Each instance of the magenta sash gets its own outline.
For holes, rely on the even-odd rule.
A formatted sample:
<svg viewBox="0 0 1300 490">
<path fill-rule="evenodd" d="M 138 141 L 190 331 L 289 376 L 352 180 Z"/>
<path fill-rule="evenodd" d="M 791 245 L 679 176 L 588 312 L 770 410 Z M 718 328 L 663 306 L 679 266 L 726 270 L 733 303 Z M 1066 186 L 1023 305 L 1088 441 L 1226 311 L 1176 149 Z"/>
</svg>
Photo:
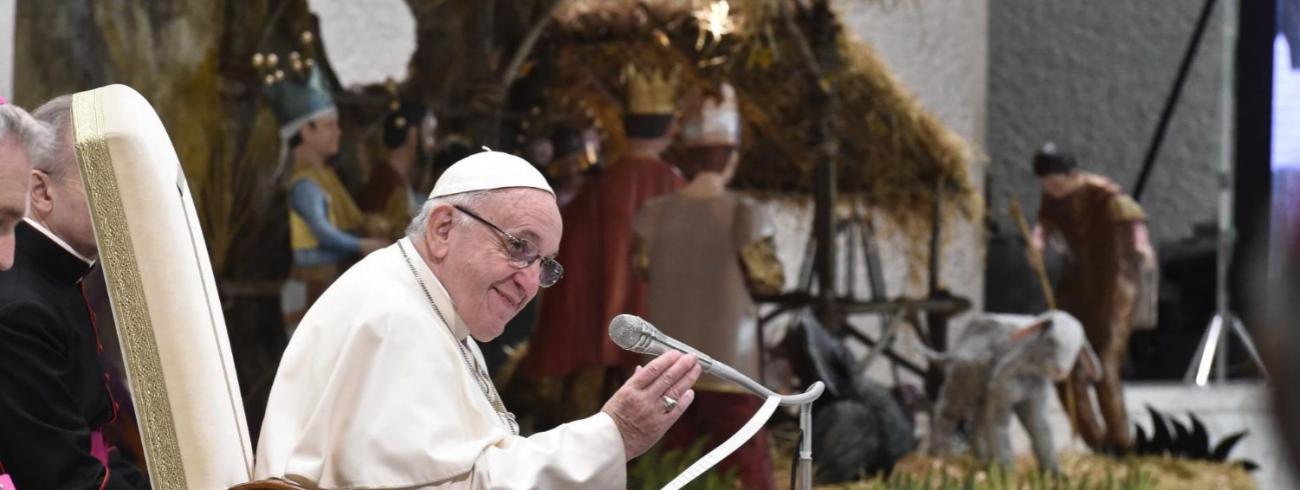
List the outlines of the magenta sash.
<svg viewBox="0 0 1300 490">
<path fill-rule="evenodd" d="M 103 434 L 101 430 L 96 430 L 91 432 L 91 454 L 105 467 L 106 471 L 108 467 L 109 452 L 109 448 L 105 441 Z"/>
</svg>

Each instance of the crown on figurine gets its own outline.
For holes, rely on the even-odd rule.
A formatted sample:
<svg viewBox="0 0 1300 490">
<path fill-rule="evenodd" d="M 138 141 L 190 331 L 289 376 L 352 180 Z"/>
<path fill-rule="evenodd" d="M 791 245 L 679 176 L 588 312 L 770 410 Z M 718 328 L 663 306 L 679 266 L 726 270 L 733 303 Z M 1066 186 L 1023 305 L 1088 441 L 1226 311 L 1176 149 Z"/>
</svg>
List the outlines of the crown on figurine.
<svg viewBox="0 0 1300 490">
<path fill-rule="evenodd" d="M 393 78 L 389 77 L 385 83 L 385 90 L 388 94 L 390 98 L 388 105 L 388 113 L 385 118 L 391 118 L 391 126 L 397 129 L 405 129 L 409 122 L 401 113 L 402 105 L 399 92 L 398 84 Z"/>
<path fill-rule="evenodd" d="M 544 172 L 552 179 L 567 177 L 591 171 L 600 164 L 598 143 L 588 137 L 586 127 L 570 121 L 559 124 L 550 134 L 550 140 L 553 151 L 553 159 L 544 167 Z"/>
<path fill-rule="evenodd" d="M 735 90 L 730 84 L 723 82 L 720 88 L 720 94 L 716 97 L 704 98 L 686 109 L 682 119 L 681 132 L 683 142 L 688 145 L 738 145 L 740 141 L 740 117 Z"/>
<path fill-rule="evenodd" d="M 676 70 L 666 73 L 660 70 L 642 71 L 629 64 L 624 73 L 628 84 L 628 106 L 627 113 L 639 115 L 650 115 L 671 114 L 675 112 L 677 76 Z"/>
<path fill-rule="evenodd" d="M 280 136 L 286 139 L 292 137 L 304 124 L 318 117 L 338 112 L 329 87 L 319 67 L 312 57 L 314 37 L 310 31 L 304 31 L 300 36 L 303 52 L 293 51 L 288 54 L 287 66 L 282 67 L 280 57 L 274 53 L 255 53 L 251 62 L 263 82 L 263 91 L 271 103 L 272 109 L 280 125 Z"/>
<path fill-rule="evenodd" d="M 624 115 L 624 128 L 627 138 L 660 138 L 667 135 L 674 119 L 675 110 L 677 71 L 666 73 L 658 70 L 642 71 L 629 64 L 622 74 L 628 86 L 628 100 L 627 109 Z"/>
<path fill-rule="evenodd" d="M 399 147 L 405 144 L 411 129 L 420 129 L 425 120 L 433 115 L 425 104 L 414 100 L 401 98 L 398 84 L 390 77 L 385 84 L 385 89 L 390 97 L 387 108 L 382 120 L 382 137 L 385 147 L 391 149 Z M 436 118 L 433 118 L 433 125 L 430 129 L 436 128 Z"/>
</svg>

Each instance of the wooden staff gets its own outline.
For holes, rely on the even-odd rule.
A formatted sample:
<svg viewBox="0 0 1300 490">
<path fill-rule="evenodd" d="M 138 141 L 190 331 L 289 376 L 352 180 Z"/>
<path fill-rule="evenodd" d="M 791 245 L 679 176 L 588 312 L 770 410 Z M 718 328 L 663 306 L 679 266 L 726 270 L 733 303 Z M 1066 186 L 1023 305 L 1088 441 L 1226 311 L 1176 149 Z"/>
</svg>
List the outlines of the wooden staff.
<svg viewBox="0 0 1300 490">
<path fill-rule="evenodd" d="M 1042 255 L 1033 250 L 1031 232 L 1019 202 L 1015 196 L 1009 195 L 1009 209 L 1029 250 L 1028 259 L 1038 278 L 1044 298 L 1049 309 L 1053 310 L 1057 308 L 1050 282 L 1043 263 Z"/>
<path fill-rule="evenodd" d="M 1009 210 L 1015 221 L 1028 250 L 1027 257 L 1038 278 L 1046 304 L 1050 310 L 1055 310 L 1057 307 L 1050 281 L 1045 268 L 1042 255 L 1032 248 L 1032 239 L 1031 232 L 1018 200 L 1014 195 L 1008 195 L 1009 205 Z M 1073 388 L 1073 370 L 1065 379 L 1066 401 L 1066 407 L 1074 438 L 1078 437 L 1076 400 Z"/>
</svg>

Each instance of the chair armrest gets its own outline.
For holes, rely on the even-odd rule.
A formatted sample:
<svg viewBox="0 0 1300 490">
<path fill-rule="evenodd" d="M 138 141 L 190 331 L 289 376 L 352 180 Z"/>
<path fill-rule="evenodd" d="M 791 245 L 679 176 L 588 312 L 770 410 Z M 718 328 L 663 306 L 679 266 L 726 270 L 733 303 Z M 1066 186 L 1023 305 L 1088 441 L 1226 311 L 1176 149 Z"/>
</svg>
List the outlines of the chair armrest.
<svg viewBox="0 0 1300 490">
<path fill-rule="evenodd" d="M 230 490 L 302 490 L 306 488 L 292 482 L 280 479 L 265 479 L 236 485 L 231 487 Z"/>
</svg>

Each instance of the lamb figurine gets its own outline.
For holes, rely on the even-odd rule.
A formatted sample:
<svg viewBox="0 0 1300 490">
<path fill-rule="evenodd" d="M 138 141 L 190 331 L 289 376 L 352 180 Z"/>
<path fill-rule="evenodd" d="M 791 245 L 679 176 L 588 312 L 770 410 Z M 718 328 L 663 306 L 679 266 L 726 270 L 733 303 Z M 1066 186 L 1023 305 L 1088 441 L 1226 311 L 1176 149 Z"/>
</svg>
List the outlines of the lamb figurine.
<svg viewBox="0 0 1300 490">
<path fill-rule="evenodd" d="M 1028 433 L 1040 469 L 1053 472 L 1058 471 L 1050 430 L 1045 413 L 1052 391 L 1050 383 L 1064 380 L 1078 360 L 1089 379 L 1100 379 L 1101 364 L 1086 340 L 1081 322 L 1065 312 L 1053 310 L 1037 316 L 993 314 L 980 315 L 973 319 L 948 353 L 927 352 L 931 360 L 944 364 L 946 377 L 934 411 L 930 449 L 933 455 L 943 457 L 961 454 L 968 443 L 977 458 L 996 461 L 1008 467 L 1012 461 L 1009 432 L 1011 414 L 1015 414 Z"/>
</svg>

